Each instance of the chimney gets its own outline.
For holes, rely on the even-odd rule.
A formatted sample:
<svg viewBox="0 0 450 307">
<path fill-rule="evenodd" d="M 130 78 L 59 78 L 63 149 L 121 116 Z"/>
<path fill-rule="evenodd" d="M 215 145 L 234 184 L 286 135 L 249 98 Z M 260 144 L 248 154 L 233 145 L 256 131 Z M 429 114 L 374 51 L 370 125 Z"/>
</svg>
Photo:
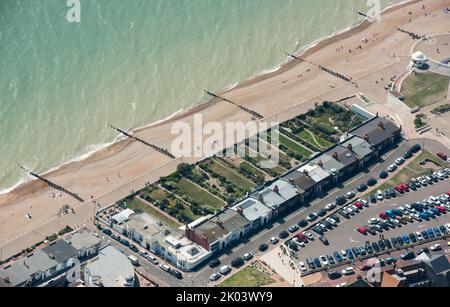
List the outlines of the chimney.
<svg viewBox="0 0 450 307">
<path fill-rule="evenodd" d="M 385 129 L 384 124 L 384 123 L 380 121 L 378 125 L 380 128 L 384 130 Z"/>
<path fill-rule="evenodd" d="M 289 182 L 293 185 L 295 184 L 295 182 L 293 178 L 289 178 Z"/>
<path fill-rule="evenodd" d="M 242 215 L 243 215 L 243 210 L 241 206 L 240 206 L 238 207 L 237 208 L 237 212 Z"/>
<path fill-rule="evenodd" d="M 260 194 L 258 194 L 258 200 L 262 203 L 264 203 L 264 199 L 262 195 Z"/>
<path fill-rule="evenodd" d="M 279 187 L 276 185 L 275 185 L 273 190 L 275 190 L 273 191 L 277 194 L 279 194 Z"/>
<path fill-rule="evenodd" d="M 337 152 L 333 152 L 333 155 L 332 155 L 334 159 L 338 160 L 338 153 Z"/>
<path fill-rule="evenodd" d="M 349 151 L 353 151 L 353 146 L 350 142 L 347 147 Z"/>
<path fill-rule="evenodd" d="M 369 135 L 366 133 L 364 136 L 364 140 L 367 141 L 369 141 Z"/>
<path fill-rule="evenodd" d="M 309 174 L 308 170 L 304 169 L 303 172 L 304 175 L 308 176 Z"/>
<path fill-rule="evenodd" d="M 323 167 L 323 163 L 322 160 L 319 160 L 317 163 L 318 166 Z"/>
</svg>

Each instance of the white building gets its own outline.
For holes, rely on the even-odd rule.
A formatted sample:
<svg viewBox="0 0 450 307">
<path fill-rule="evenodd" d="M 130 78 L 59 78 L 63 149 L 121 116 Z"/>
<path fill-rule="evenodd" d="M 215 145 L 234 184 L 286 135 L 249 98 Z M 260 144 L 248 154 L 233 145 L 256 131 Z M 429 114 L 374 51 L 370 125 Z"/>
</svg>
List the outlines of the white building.
<svg viewBox="0 0 450 307">
<path fill-rule="evenodd" d="M 410 67 L 415 68 L 420 68 L 424 66 L 428 60 L 428 59 L 425 55 L 425 54 L 419 51 L 417 52 L 413 53 L 410 65 Z"/>
<path fill-rule="evenodd" d="M 135 283 L 135 276 L 134 267 L 128 257 L 112 246 L 108 246 L 100 251 L 98 255 L 93 260 L 86 264 L 84 271 L 84 282 L 87 287 L 134 287 Z"/>
</svg>

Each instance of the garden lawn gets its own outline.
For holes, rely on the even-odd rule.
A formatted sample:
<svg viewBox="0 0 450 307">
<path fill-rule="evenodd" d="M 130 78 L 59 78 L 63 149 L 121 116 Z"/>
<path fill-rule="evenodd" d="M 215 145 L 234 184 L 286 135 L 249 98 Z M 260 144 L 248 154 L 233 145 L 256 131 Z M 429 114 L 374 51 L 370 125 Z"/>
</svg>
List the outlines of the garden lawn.
<svg viewBox="0 0 450 307">
<path fill-rule="evenodd" d="M 247 267 L 238 272 L 221 283 L 218 287 L 257 287 L 266 286 L 275 283 L 275 280 L 274 280 L 265 274 L 257 270 L 250 266 Z"/>
<path fill-rule="evenodd" d="M 305 129 L 297 135 L 299 137 L 306 142 L 316 147 L 323 148 L 321 149 L 326 149 L 334 145 L 334 144 L 318 136 L 312 132 L 307 129 Z"/>
<path fill-rule="evenodd" d="M 213 163 L 211 163 L 210 167 L 212 171 L 220 175 L 225 177 L 234 184 L 244 189 L 249 190 L 250 190 L 256 186 L 251 182 L 247 180 L 235 172 L 230 168 L 226 168 L 218 159 L 212 159 Z"/>
<path fill-rule="evenodd" d="M 292 140 L 281 133 L 279 133 L 279 143 L 299 153 L 306 158 L 309 158 L 313 153 L 312 151 Z"/>
<path fill-rule="evenodd" d="M 222 208 L 226 204 L 218 198 L 211 194 L 207 191 L 193 183 L 187 179 L 183 178 L 176 184 L 179 189 L 188 196 L 199 203 L 201 205 L 205 205 L 217 210 Z"/>
</svg>

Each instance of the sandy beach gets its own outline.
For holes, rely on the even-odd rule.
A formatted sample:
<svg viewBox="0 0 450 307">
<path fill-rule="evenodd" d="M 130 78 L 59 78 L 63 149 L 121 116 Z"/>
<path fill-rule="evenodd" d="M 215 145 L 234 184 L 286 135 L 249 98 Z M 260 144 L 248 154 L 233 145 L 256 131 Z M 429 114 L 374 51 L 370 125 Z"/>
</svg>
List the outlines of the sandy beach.
<svg viewBox="0 0 450 307">
<path fill-rule="evenodd" d="M 409 2 L 389 9 L 383 13 L 381 21 L 372 23 L 366 22 L 350 30 L 323 41 L 306 51 L 301 57 L 307 61 L 292 60 L 275 72 L 244 81 L 232 89 L 220 94 L 230 100 L 260 113 L 269 121 L 283 120 L 307 111 L 325 99 L 334 100 L 361 92 L 371 99 L 381 102 L 386 100 L 385 84 L 369 83 L 367 76 L 372 75 L 399 61 L 410 57 L 415 41 L 405 34 L 397 31 L 398 26 L 423 35 L 449 33 L 450 15 L 442 12 L 443 8 L 450 6 L 450 1 L 423 0 Z M 143 189 L 145 182 L 154 182 L 161 176 L 170 174 L 182 159 L 173 160 L 138 142 L 127 139 L 95 153 L 84 160 L 67 164 L 44 177 L 81 196 L 86 203 L 79 202 L 67 195 L 60 196 L 57 191 L 36 180 L 23 184 L 11 192 L 0 196 L 0 244 L 3 260 L 68 225 L 79 227 L 92 220 L 94 209 L 93 200 L 97 200 L 102 207 L 122 198 L 134 190 Z M 223 101 L 211 100 L 206 103 L 179 114 L 169 120 L 136 131 L 134 135 L 168 149 L 176 135 L 172 135 L 171 128 L 175 121 L 182 121 L 192 124 L 194 113 L 202 113 L 204 122 L 247 122 L 251 120 L 250 115 Z M 352 77 L 358 87 L 321 71 L 315 64 L 320 64 Z M 57 212 L 64 203 L 75 208 L 76 214 L 58 217 Z M 201 158 L 190 158 L 182 161 L 193 162 Z M 394 74 L 397 72 L 388 70 L 385 74 Z M 366 38 L 368 43 L 361 42 Z"/>
</svg>

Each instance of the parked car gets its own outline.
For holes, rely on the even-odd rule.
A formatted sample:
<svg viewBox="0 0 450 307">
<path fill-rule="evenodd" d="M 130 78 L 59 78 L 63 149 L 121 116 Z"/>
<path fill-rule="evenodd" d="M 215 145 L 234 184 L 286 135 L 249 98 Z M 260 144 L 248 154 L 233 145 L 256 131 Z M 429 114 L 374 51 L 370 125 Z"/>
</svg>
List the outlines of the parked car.
<svg viewBox="0 0 450 307">
<path fill-rule="evenodd" d="M 258 250 L 262 252 L 266 251 L 268 249 L 268 245 L 266 244 L 261 244 L 260 246 L 259 244 Z"/>
<path fill-rule="evenodd" d="M 388 166 L 387 171 L 389 172 L 393 172 L 398 168 L 396 164 L 392 164 Z"/>
<path fill-rule="evenodd" d="M 178 279 L 182 279 L 183 278 L 183 274 L 179 271 L 174 269 L 171 269 L 169 273 L 174 276 Z"/>
<path fill-rule="evenodd" d="M 252 259 L 253 258 L 253 254 L 249 252 L 250 253 L 245 253 L 242 258 L 246 261 L 248 261 Z"/>
<path fill-rule="evenodd" d="M 389 176 L 388 172 L 384 171 L 382 171 L 379 175 L 379 176 L 381 179 L 385 179 Z"/>
<path fill-rule="evenodd" d="M 357 189 L 358 192 L 363 192 L 367 190 L 368 186 L 366 184 L 362 184 L 358 186 Z"/>
<path fill-rule="evenodd" d="M 438 251 L 442 250 L 442 248 L 440 244 L 435 244 L 431 246 L 430 249 L 432 251 Z"/>
<path fill-rule="evenodd" d="M 350 275 L 354 274 L 354 268 L 352 267 L 347 267 L 341 271 L 342 275 Z"/>
<path fill-rule="evenodd" d="M 328 204 L 325 206 L 325 209 L 328 211 L 334 210 L 332 209 L 336 208 L 336 204 L 333 202 Z"/>
<path fill-rule="evenodd" d="M 219 259 L 213 259 L 209 262 L 208 266 L 209 264 L 209 267 L 214 268 L 220 266 L 221 263 Z"/>
<path fill-rule="evenodd" d="M 232 266 L 236 268 L 238 268 L 242 266 L 243 264 L 244 266 L 244 260 L 240 257 L 236 257 L 238 258 L 233 259 L 231 263 Z"/>
<path fill-rule="evenodd" d="M 327 238 L 323 235 L 322 234 L 319 238 L 321 242 L 325 245 L 329 245 L 329 242 Z"/>
<path fill-rule="evenodd" d="M 445 161 L 449 160 L 448 159 L 448 156 L 444 153 L 442 152 L 440 152 L 436 154 L 439 158 Z"/>
<path fill-rule="evenodd" d="M 395 163 L 398 165 L 402 165 L 405 161 L 406 160 L 402 157 L 401 157 L 397 159 L 396 158 Z"/>
<path fill-rule="evenodd" d="M 317 215 L 321 217 L 325 216 L 327 214 L 327 210 L 323 209 L 322 209 L 318 211 Z"/>
<path fill-rule="evenodd" d="M 373 178 L 370 178 L 367 182 L 367 186 L 371 187 L 375 186 L 378 182 L 377 179 L 376 179 L 372 177 Z"/>
<path fill-rule="evenodd" d="M 284 239 L 288 237 L 289 235 L 290 234 L 286 231 L 283 231 L 279 233 L 279 237 L 280 239 Z"/>
<path fill-rule="evenodd" d="M 232 269 L 227 265 L 222 266 L 219 270 L 220 274 L 224 275 L 224 276 L 230 273 Z"/>
<path fill-rule="evenodd" d="M 306 220 L 303 219 L 299 221 L 297 225 L 300 227 L 304 228 L 305 227 L 309 224 L 308 223 Z"/>
<path fill-rule="evenodd" d="M 171 270 L 169 266 L 165 264 L 161 264 L 159 267 L 164 271 L 170 273 Z"/>
<path fill-rule="evenodd" d="M 273 244 L 277 244 L 279 241 L 279 239 L 275 237 L 271 237 L 273 238 L 270 238 L 270 243 Z"/>
<path fill-rule="evenodd" d="M 310 222 L 315 220 L 316 218 L 317 220 L 317 214 L 313 213 L 312 213 L 307 216 L 307 220 Z"/>
<path fill-rule="evenodd" d="M 357 230 L 358 232 L 364 235 L 367 235 L 367 231 L 365 227 L 359 227 Z"/>
<path fill-rule="evenodd" d="M 335 203 L 340 206 L 344 205 L 347 202 L 347 198 L 344 196 L 339 196 L 337 198 L 336 196 L 336 200 Z"/>
<path fill-rule="evenodd" d="M 220 274 L 216 272 L 214 273 L 211 275 L 210 274 L 209 280 L 213 282 L 216 281 L 221 278 L 221 274 Z"/>
<path fill-rule="evenodd" d="M 376 194 L 371 194 L 370 197 L 370 202 L 372 203 L 376 203 L 377 202 L 377 198 Z"/>
<path fill-rule="evenodd" d="M 291 234 L 292 233 L 296 232 L 299 228 L 297 225 L 293 225 L 289 227 L 288 230 Z"/>
</svg>

